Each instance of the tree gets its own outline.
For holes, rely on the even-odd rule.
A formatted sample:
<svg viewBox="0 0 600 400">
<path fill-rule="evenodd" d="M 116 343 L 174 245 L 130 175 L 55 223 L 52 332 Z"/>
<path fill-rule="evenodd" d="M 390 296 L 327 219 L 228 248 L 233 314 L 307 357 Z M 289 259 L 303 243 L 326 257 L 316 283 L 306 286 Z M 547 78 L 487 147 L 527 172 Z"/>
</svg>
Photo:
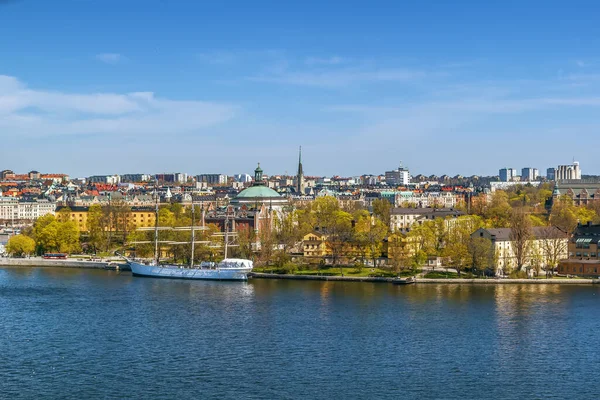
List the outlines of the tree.
<svg viewBox="0 0 600 400">
<path fill-rule="evenodd" d="M 552 276 L 562 257 L 567 252 L 568 242 L 568 234 L 558 228 L 553 226 L 549 226 L 539 230 L 537 239 L 540 240 L 541 252 L 545 261 L 546 277 Z"/>
<path fill-rule="evenodd" d="M 483 273 L 487 269 L 492 266 L 493 262 L 493 248 L 492 243 L 489 239 L 481 237 L 470 238 L 468 249 L 471 261 L 471 265 L 473 272 L 478 272 Z"/>
<path fill-rule="evenodd" d="M 325 227 L 325 231 L 327 235 L 326 243 L 331 251 L 333 267 L 337 265 L 345 254 L 347 248 L 351 242 L 353 237 L 352 224 L 352 217 L 349 213 L 339 210 L 333 212 L 332 218 L 328 221 Z M 341 273 L 343 276 L 343 271 L 341 268 Z"/>
<path fill-rule="evenodd" d="M 382 221 L 385 226 L 389 229 L 390 225 L 391 215 L 392 204 L 388 200 L 384 199 L 375 199 L 372 204 L 373 210 L 373 214 Z"/>
<path fill-rule="evenodd" d="M 573 232 L 578 223 L 578 217 L 576 211 L 576 207 L 570 197 L 565 195 L 555 200 L 549 218 L 550 224 L 566 232 Z"/>
<path fill-rule="evenodd" d="M 516 264 L 516 272 L 520 271 L 525 264 L 529 255 L 531 242 L 532 237 L 533 237 L 531 220 L 525 212 L 523 208 L 518 208 L 511 211 L 510 222 L 510 230 L 509 237 Z"/>
<path fill-rule="evenodd" d="M 483 222 L 481 217 L 473 215 L 463 216 L 451 221 L 446 238 L 446 244 L 443 251 L 443 255 L 447 259 L 446 264 L 455 269 L 460 277 L 462 271 L 468 266 L 473 266 L 473 255 L 472 253 L 474 249 L 471 245 L 471 234 L 483 226 Z"/>
<path fill-rule="evenodd" d="M 35 240 L 27 236 L 20 234 L 11 237 L 8 241 L 6 247 L 7 253 L 13 256 L 20 257 L 32 254 L 35 250 L 36 245 Z"/>
<path fill-rule="evenodd" d="M 364 210 L 355 214 L 355 224 L 354 241 L 360 250 L 363 258 L 363 263 L 367 255 L 370 259 L 371 257 L 373 267 L 377 266 L 377 260 L 381 255 L 384 240 L 388 232 L 388 228 L 379 218 L 372 218 L 366 210 Z"/>
<path fill-rule="evenodd" d="M 405 235 L 400 233 L 396 233 L 389 236 L 388 239 L 388 258 L 395 273 L 398 274 L 404 270 L 410 263 L 410 247 Z"/>
<path fill-rule="evenodd" d="M 486 208 L 483 216 L 488 220 L 488 225 L 495 227 L 507 227 L 510 225 L 511 207 L 509 203 L 508 196 L 506 192 L 498 190 L 492 194 L 490 202 Z"/>
<path fill-rule="evenodd" d="M 103 216 L 102 213 L 102 208 L 99 204 L 95 204 L 89 207 L 88 212 L 86 227 L 88 232 L 88 243 L 93 249 L 93 253 L 96 253 L 98 248 L 101 248 L 103 245 L 105 237 L 105 231 L 103 230 L 102 221 Z"/>
</svg>

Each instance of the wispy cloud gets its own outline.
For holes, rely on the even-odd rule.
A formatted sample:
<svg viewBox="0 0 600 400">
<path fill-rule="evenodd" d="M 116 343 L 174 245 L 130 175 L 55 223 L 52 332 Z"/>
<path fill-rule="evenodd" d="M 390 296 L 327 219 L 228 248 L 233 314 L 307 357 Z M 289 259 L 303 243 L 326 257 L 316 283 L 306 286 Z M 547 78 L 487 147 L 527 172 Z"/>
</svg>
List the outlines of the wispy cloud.
<svg viewBox="0 0 600 400">
<path fill-rule="evenodd" d="M 278 74 L 249 77 L 248 79 L 253 81 L 282 84 L 330 88 L 343 87 L 363 82 L 407 82 L 422 78 L 427 74 L 423 71 L 419 71 L 404 69 L 376 69 L 372 70 L 350 69 L 336 69 L 338 70 L 316 71 L 284 71 Z"/>
<path fill-rule="evenodd" d="M 305 63 L 306 64 L 310 66 L 321 65 L 338 65 L 347 62 L 348 60 L 344 58 L 337 56 L 333 56 L 329 57 L 310 57 L 306 58 Z"/>
<path fill-rule="evenodd" d="M 0 75 L 0 131 L 16 133 L 26 136 L 101 134 L 137 135 L 164 134 L 191 132 L 222 123 L 231 119 L 236 115 L 238 107 L 228 104 L 199 101 L 181 101 L 157 97 L 152 92 L 116 93 L 95 93 L 89 94 L 53 92 L 31 89 L 14 77 Z"/>
<path fill-rule="evenodd" d="M 102 53 L 96 55 L 95 58 L 100 61 L 104 63 L 114 65 L 122 61 L 124 58 L 121 54 L 115 53 Z"/>
</svg>

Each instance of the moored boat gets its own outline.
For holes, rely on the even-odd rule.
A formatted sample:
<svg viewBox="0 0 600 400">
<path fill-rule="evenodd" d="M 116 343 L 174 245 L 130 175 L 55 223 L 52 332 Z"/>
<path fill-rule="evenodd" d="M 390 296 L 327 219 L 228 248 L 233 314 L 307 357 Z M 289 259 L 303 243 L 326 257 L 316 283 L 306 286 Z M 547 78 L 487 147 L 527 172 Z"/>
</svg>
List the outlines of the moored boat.
<svg viewBox="0 0 600 400">
<path fill-rule="evenodd" d="M 135 260 L 127 260 L 132 272 L 133 276 L 179 279 L 208 280 L 219 280 L 246 281 L 253 268 L 253 262 L 247 259 L 227 258 L 228 240 L 228 236 L 229 230 L 227 220 L 225 225 L 224 252 L 224 258 L 220 263 L 206 262 L 202 262 L 199 266 L 194 264 L 194 257 L 195 233 L 194 204 L 192 200 L 192 224 L 190 228 L 191 232 L 191 252 L 189 265 L 183 265 L 163 264 L 159 263 L 158 233 L 159 229 L 158 222 L 158 192 L 155 210 L 154 245 L 154 257 L 152 261 L 146 262 Z"/>
<path fill-rule="evenodd" d="M 180 265 L 158 265 L 154 263 L 145 264 L 140 262 L 130 261 L 131 270 L 134 276 L 182 279 L 209 280 L 223 280 L 244 281 L 248 279 L 248 273 L 252 271 L 253 265 L 252 261 L 243 259 L 225 259 L 213 267 L 200 265 L 191 267 Z"/>
</svg>

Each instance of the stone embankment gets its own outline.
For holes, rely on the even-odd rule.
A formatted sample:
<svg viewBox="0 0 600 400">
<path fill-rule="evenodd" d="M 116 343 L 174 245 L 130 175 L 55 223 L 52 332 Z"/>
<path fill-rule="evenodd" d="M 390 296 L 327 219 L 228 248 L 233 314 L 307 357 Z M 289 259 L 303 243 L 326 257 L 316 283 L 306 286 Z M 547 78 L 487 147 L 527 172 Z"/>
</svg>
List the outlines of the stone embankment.
<svg viewBox="0 0 600 400">
<path fill-rule="evenodd" d="M 373 277 L 364 277 L 330 276 L 308 275 L 288 275 L 265 273 L 253 273 L 255 272 L 249 274 L 249 278 L 268 279 L 307 280 L 322 281 L 338 281 L 361 282 L 387 282 L 391 283 L 394 282 L 395 278 Z"/>
<path fill-rule="evenodd" d="M 600 284 L 600 280 L 594 279 L 436 279 L 418 278 L 413 282 L 417 284 L 423 283 L 438 284 L 572 284 Z M 252 273 L 248 276 L 252 278 L 263 279 L 306 280 L 323 281 L 371 282 L 392 283 L 397 282 L 396 278 L 370 277 L 323 276 L 313 275 L 285 275 L 265 273 Z"/>
<path fill-rule="evenodd" d="M 51 267 L 74 268 L 97 269 L 114 269 L 114 263 L 110 262 L 102 261 L 74 260 L 76 259 L 59 260 L 45 259 L 35 257 L 33 258 L 0 258 L 0 267 Z"/>
</svg>

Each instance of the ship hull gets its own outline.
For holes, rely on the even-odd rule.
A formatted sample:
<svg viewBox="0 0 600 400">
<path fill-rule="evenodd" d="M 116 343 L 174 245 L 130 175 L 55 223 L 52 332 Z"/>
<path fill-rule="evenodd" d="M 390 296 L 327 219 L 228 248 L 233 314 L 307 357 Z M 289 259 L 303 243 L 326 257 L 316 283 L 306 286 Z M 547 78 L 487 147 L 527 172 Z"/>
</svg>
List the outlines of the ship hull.
<svg viewBox="0 0 600 400">
<path fill-rule="evenodd" d="M 147 265 L 134 262 L 130 262 L 131 269 L 134 276 L 145 277 L 179 279 L 200 280 L 216 280 L 239 281 L 245 281 L 248 279 L 247 275 L 253 268 L 218 268 L 214 269 L 202 268 L 191 268 L 169 265 L 165 266 Z"/>
</svg>

